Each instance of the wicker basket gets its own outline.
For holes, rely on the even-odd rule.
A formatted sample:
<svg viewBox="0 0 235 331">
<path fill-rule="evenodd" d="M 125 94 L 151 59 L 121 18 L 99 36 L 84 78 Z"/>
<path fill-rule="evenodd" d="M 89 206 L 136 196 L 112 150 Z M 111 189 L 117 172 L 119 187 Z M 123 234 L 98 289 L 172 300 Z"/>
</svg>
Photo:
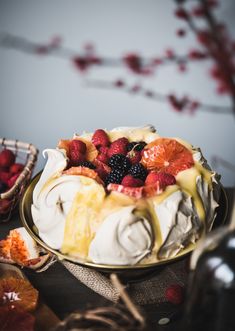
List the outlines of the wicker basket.
<svg viewBox="0 0 235 331">
<path fill-rule="evenodd" d="M 10 220 L 12 213 L 15 209 L 26 186 L 31 177 L 33 170 L 37 160 L 38 151 L 34 145 L 16 140 L 8 140 L 4 138 L 0 138 L 0 151 L 6 148 L 14 152 L 16 156 L 16 162 L 21 163 L 25 165 L 22 171 L 14 184 L 10 189 L 5 192 L 0 194 L 0 200 L 6 199 L 10 201 L 9 206 L 5 211 L 0 213 L 0 222 L 5 222 Z"/>
</svg>

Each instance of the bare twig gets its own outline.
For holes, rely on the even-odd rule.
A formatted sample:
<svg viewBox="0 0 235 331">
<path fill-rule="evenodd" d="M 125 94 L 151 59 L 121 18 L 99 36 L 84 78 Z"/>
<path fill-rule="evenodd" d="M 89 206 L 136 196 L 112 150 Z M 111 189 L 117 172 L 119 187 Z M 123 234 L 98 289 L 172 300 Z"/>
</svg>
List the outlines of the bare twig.
<svg viewBox="0 0 235 331">
<path fill-rule="evenodd" d="M 126 306 L 129 310 L 135 319 L 140 322 L 141 325 L 145 325 L 145 320 L 138 310 L 137 308 L 131 300 L 118 278 L 116 274 L 111 274 L 110 277 L 111 281 L 113 284 L 118 290 L 122 299 Z"/>
</svg>

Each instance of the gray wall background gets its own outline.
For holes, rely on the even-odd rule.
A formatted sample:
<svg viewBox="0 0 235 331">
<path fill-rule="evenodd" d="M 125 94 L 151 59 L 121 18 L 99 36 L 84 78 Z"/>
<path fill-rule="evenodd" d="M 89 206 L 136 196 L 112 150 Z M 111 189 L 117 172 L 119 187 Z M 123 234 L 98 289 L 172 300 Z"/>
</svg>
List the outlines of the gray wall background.
<svg viewBox="0 0 235 331">
<path fill-rule="evenodd" d="M 0 136 L 34 143 L 41 151 L 47 147 L 54 147 L 60 138 L 71 137 L 74 132 L 88 131 L 103 127 L 110 129 L 117 126 L 136 126 L 148 123 L 153 123 L 162 136 L 178 136 L 201 148 L 209 162 L 214 155 L 220 156 L 235 165 L 234 133 L 235 123 L 233 115 L 220 115 L 198 112 L 193 116 L 175 113 L 167 104 L 157 102 L 138 96 L 132 96 L 117 91 L 90 89 L 83 86 L 80 73 L 75 70 L 69 61 L 52 57 L 33 56 L 10 50 L 0 48 Z M 143 1 L 133 0 L 118 1 L 46 0 L 37 1 L 29 0 L 0 0 L 0 30 L 19 35 L 37 42 L 42 42 L 57 34 L 63 37 L 65 46 L 80 50 L 82 45 L 89 40 L 96 43 L 98 54 L 117 57 L 128 51 L 136 51 L 146 56 L 161 54 L 167 47 L 173 47 L 178 53 L 183 54 L 189 49 L 196 46 L 194 35 L 188 34 L 187 38 L 176 38 L 175 30 L 184 25 L 172 15 L 175 7 L 173 1 L 147 0 Z M 160 69 L 156 75 L 141 82 L 144 86 L 163 92 L 175 91 L 180 94 L 189 94 L 203 101 L 220 105 L 229 105 L 229 98 L 215 95 L 215 83 L 208 77 L 209 63 L 202 64 L 191 64 L 187 73 L 183 75 L 179 74 L 177 69 L 173 64 Z M 122 69 L 99 68 L 92 71 L 89 77 L 107 79 L 125 78 L 130 83 L 138 81 L 135 77 Z M 231 33 L 235 35 L 234 11 L 235 1 L 225 0 L 217 12 L 219 17 L 228 23 Z M 222 182 L 228 186 L 234 185 L 235 177 L 232 171 L 220 166 L 216 169 L 222 174 Z M 40 155 L 36 171 L 42 168 L 44 161 Z"/>
</svg>

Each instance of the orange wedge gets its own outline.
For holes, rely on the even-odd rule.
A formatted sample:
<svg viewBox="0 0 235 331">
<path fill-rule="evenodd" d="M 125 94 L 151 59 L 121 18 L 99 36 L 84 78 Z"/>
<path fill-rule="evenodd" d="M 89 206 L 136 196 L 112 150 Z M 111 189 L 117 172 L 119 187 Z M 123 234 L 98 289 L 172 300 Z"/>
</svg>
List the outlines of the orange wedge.
<svg viewBox="0 0 235 331">
<path fill-rule="evenodd" d="M 95 146 L 89 141 L 81 137 L 76 137 L 75 139 L 83 141 L 86 145 L 87 148 L 85 158 L 86 156 L 86 160 L 91 162 L 97 157 L 98 153 L 98 152 Z M 67 156 L 69 157 L 69 148 L 70 142 L 73 140 L 60 140 L 57 147 L 61 149 L 65 149 L 66 151 Z"/>
<path fill-rule="evenodd" d="M 96 172 L 92 169 L 86 167 L 80 166 L 76 166 L 78 167 L 72 167 L 67 170 L 64 171 L 63 174 L 70 175 L 80 175 L 88 177 L 93 179 L 97 181 L 98 183 L 103 184 L 103 182 Z"/>
<path fill-rule="evenodd" d="M 175 176 L 181 171 L 185 170 L 192 167 L 194 164 L 191 151 L 174 139 L 164 138 L 159 138 L 147 145 L 144 150 L 141 162 L 148 170 L 153 170 L 166 172 L 171 174 Z"/>
<path fill-rule="evenodd" d="M 24 309 L 26 311 L 33 311 L 36 307 L 38 299 L 38 291 L 32 287 L 28 280 L 11 277 L 8 278 L 4 278 L 0 280 L 0 305 L 3 306 L 5 305 L 17 307 Z"/>
</svg>

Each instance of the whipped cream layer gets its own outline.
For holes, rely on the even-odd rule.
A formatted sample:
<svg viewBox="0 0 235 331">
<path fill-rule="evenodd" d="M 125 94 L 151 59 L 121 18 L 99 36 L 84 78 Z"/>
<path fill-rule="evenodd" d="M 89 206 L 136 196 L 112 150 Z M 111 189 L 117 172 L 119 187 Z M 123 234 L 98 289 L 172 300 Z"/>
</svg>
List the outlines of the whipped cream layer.
<svg viewBox="0 0 235 331">
<path fill-rule="evenodd" d="M 67 164 L 65 155 L 60 150 L 47 150 L 43 153 L 48 155 L 48 160 L 39 181 L 35 187 L 33 194 L 33 203 L 31 207 L 32 216 L 35 224 L 37 227 L 39 232 L 39 236 L 51 247 L 55 249 L 60 249 L 62 245 L 64 235 L 65 219 L 70 209 L 75 195 L 81 187 L 79 176 L 73 176 L 61 175 L 62 170 L 66 167 Z"/>
<path fill-rule="evenodd" d="M 143 217 L 140 217 L 134 214 L 135 206 L 122 207 L 119 211 L 113 213 L 107 216 L 98 230 L 95 237 L 90 245 L 89 252 L 89 257 L 93 262 L 101 264 L 122 265 L 132 265 L 137 263 L 150 253 L 153 240 L 153 234 L 149 221 Z"/>
</svg>

